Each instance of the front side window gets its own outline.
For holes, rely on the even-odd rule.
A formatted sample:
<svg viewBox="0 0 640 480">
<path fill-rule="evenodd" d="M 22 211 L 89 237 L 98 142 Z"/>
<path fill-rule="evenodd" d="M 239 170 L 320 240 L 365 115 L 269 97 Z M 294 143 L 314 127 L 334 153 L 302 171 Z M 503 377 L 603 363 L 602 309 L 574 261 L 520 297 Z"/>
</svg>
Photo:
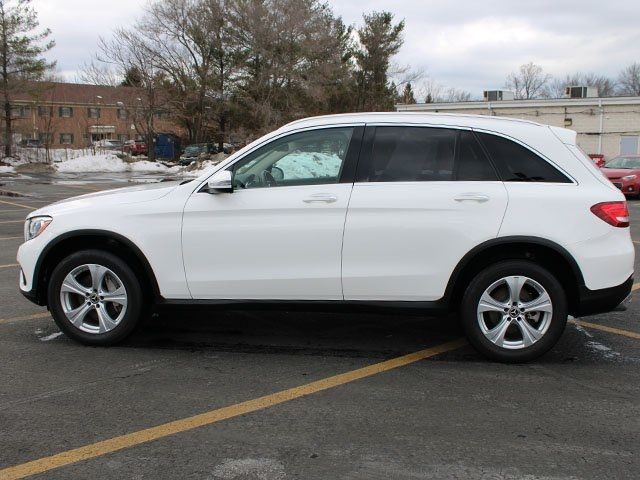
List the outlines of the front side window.
<svg viewBox="0 0 640 480">
<path fill-rule="evenodd" d="M 69 133 L 61 133 L 60 136 L 60 144 L 64 145 L 68 145 L 73 143 L 73 134 Z"/>
<path fill-rule="evenodd" d="M 486 148 L 497 169 L 502 180 L 506 182 L 539 182 L 562 183 L 572 183 L 569 179 L 556 168 L 535 153 L 521 145 L 503 137 L 486 133 L 478 133 L 479 137 Z"/>
<path fill-rule="evenodd" d="M 411 182 L 434 181 L 485 181 L 498 180 L 495 171 L 472 132 L 452 129 L 429 127 L 376 127 L 370 162 L 361 166 L 357 180 L 367 182 Z"/>
<path fill-rule="evenodd" d="M 352 127 L 321 129 L 297 133 L 275 140 L 249 154 L 233 166 L 234 176 L 234 187 L 239 188 L 258 188 L 280 186 L 310 185 L 338 183 L 353 131 Z"/>
<path fill-rule="evenodd" d="M 71 107 L 59 107 L 59 117 L 64 118 L 71 118 L 73 115 L 73 108 Z"/>
<path fill-rule="evenodd" d="M 89 107 L 88 110 L 88 117 L 91 118 L 96 118 L 94 119 L 100 118 L 100 108 L 94 107 Z"/>
</svg>

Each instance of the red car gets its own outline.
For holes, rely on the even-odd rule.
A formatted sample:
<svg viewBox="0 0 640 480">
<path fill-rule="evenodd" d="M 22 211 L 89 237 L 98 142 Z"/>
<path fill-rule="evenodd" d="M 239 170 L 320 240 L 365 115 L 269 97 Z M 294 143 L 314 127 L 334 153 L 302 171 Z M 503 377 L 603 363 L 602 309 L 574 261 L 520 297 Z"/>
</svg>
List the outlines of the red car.
<svg viewBox="0 0 640 480">
<path fill-rule="evenodd" d="M 640 196 L 640 155 L 624 155 L 616 157 L 605 163 L 601 170 L 608 179 L 627 196 L 632 196 L 636 197 Z"/>
<path fill-rule="evenodd" d="M 148 149 L 146 143 L 142 141 L 136 140 L 130 140 L 125 143 L 122 148 L 124 152 L 129 153 L 133 156 L 140 155 L 148 155 Z"/>
</svg>

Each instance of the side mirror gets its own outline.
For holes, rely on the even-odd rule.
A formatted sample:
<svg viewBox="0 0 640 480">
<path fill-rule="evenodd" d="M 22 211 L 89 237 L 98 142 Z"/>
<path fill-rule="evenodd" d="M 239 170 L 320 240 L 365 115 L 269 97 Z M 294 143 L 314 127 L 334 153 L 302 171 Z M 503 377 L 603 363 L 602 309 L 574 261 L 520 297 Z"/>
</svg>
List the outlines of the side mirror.
<svg viewBox="0 0 640 480">
<path fill-rule="evenodd" d="M 233 193 L 234 190 L 233 185 L 233 176 L 231 171 L 227 170 L 223 170 L 214 174 L 209 180 L 207 184 L 207 192 L 212 194 L 223 193 Z"/>
</svg>

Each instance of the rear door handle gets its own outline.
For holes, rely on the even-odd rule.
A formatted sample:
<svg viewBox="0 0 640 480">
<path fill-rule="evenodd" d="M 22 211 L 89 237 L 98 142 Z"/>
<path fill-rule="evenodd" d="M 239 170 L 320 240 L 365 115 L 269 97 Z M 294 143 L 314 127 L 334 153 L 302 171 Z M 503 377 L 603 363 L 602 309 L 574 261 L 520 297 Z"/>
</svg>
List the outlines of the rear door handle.
<svg viewBox="0 0 640 480">
<path fill-rule="evenodd" d="M 458 202 L 471 201 L 475 202 L 482 203 L 489 201 L 490 197 L 486 195 L 478 193 L 464 193 L 454 197 L 454 200 Z"/>
<path fill-rule="evenodd" d="M 333 203 L 339 199 L 336 195 L 328 193 L 317 193 L 311 195 L 303 200 L 303 202 L 308 203 Z"/>
</svg>

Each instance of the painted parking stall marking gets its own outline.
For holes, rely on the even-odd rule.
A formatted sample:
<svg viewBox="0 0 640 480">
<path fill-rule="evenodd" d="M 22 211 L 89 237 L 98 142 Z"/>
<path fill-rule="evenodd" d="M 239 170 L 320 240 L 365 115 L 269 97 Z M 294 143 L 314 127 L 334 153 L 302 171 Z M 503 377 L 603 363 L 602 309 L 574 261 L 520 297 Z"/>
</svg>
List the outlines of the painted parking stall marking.
<svg viewBox="0 0 640 480">
<path fill-rule="evenodd" d="M 36 209 L 32 206 L 31 206 L 19 203 L 7 201 L 5 200 L 0 200 L 0 204 L 4 204 L 21 207 L 27 209 L 32 210 Z"/>
<path fill-rule="evenodd" d="M 22 316 L 5 318 L 0 318 L 0 324 L 7 324 L 15 322 L 30 320 L 46 318 L 50 318 L 51 316 L 49 312 L 40 313 Z"/>
<path fill-rule="evenodd" d="M 340 374 L 233 405 L 112 438 L 11 467 L 0 470 L 0 480 L 15 480 L 42 473 L 65 466 L 177 434 L 257 411 L 362 379 L 404 366 L 444 353 L 457 349 L 467 344 L 466 340 L 458 339 L 440 345 Z"/>
</svg>

